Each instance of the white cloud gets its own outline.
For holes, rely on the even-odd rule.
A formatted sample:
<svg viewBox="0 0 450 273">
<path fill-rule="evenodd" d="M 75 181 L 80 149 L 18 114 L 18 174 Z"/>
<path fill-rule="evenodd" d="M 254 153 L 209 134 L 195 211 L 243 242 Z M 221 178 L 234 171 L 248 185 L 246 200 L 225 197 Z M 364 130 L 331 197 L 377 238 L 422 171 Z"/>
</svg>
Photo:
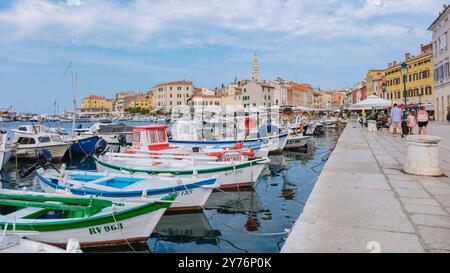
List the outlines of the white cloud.
<svg viewBox="0 0 450 273">
<path fill-rule="evenodd" d="M 66 1 L 67 5 L 72 6 L 80 6 L 82 4 L 81 0 L 68 0 Z"/>
<path fill-rule="evenodd" d="M 353 2 L 332 0 L 302 1 L 294 0 L 277 1 L 271 0 L 250 0 L 242 1 L 212 0 L 208 1 L 198 0 L 157 0 L 153 1 L 137 0 L 127 2 L 100 0 L 67 0 L 63 2 L 44 0 L 20 0 L 9 9 L 0 11 L 0 32 L 5 42 L 11 39 L 16 41 L 31 39 L 69 44 L 73 43 L 88 46 L 125 48 L 142 47 L 146 48 L 150 46 L 159 47 L 165 44 L 169 47 L 184 46 L 199 46 L 216 43 L 239 47 L 236 41 L 267 33 L 276 33 L 280 35 L 301 37 L 320 36 L 325 38 L 348 37 L 356 37 L 370 38 L 393 35 L 399 37 L 411 32 L 420 33 L 419 29 L 427 26 L 417 26 L 407 21 L 394 26 L 395 31 L 387 31 L 389 23 L 371 20 L 386 15 L 388 20 L 396 16 L 389 16 L 398 13 L 414 15 L 427 12 L 436 12 L 442 1 L 436 0 L 432 3 L 427 0 L 370 0 Z M 219 33 L 224 31 L 228 32 L 215 40 L 213 33 Z"/>
</svg>

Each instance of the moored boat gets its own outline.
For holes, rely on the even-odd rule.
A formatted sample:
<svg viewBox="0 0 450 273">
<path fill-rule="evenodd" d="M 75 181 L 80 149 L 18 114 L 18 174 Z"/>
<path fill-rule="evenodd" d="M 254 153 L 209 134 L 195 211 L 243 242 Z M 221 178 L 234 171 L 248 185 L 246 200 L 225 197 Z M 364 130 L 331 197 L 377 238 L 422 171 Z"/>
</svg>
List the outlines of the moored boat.
<svg viewBox="0 0 450 273">
<path fill-rule="evenodd" d="M 76 238 L 82 247 L 89 247 L 127 244 L 133 242 L 145 242 L 152 232 L 167 208 L 176 197 L 173 193 L 158 201 L 142 203 L 122 202 L 117 203 L 92 197 L 86 198 L 77 198 L 51 194 L 8 190 L 2 189 L 0 193 L 0 227 L 6 228 L 7 233 L 19 234 L 33 240 L 59 246 L 65 246 L 70 238 Z"/>
<path fill-rule="evenodd" d="M 11 146 L 9 142 L 8 144 L 7 132 L 4 130 L 0 130 L 0 172 L 2 169 L 4 167 L 10 158 L 13 152 L 11 148 Z"/>
<path fill-rule="evenodd" d="M 169 208 L 173 211 L 188 211 L 201 210 L 213 190 L 218 187 L 217 178 L 210 176 L 204 179 L 173 177 L 167 177 L 155 175 L 139 174 L 132 174 L 100 172 L 72 171 L 63 170 L 59 173 L 53 169 L 39 169 L 36 173 L 42 190 L 51 193 L 64 193 L 68 192 L 74 195 L 98 196 L 114 200 L 141 200 L 143 196 L 150 198 L 160 198 L 171 193 L 176 193 L 178 196 L 177 201 Z"/>
<path fill-rule="evenodd" d="M 171 159 L 166 157 L 159 158 L 151 158 L 144 155 L 133 155 L 109 153 L 103 156 L 94 156 L 98 170 L 103 171 L 108 170 L 114 172 L 144 173 L 155 175 L 174 175 L 187 178 L 195 176 L 201 179 L 212 177 L 217 177 L 221 189 L 230 188 L 252 186 L 257 180 L 265 166 L 270 160 L 266 158 L 244 161 L 221 161 L 217 162 L 209 161 L 196 161 L 194 157 L 187 157 L 181 160 L 174 158 Z"/>
<path fill-rule="evenodd" d="M 28 159 L 34 159 L 37 149 L 46 149 L 50 151 L 54 158 L 59 160 L 64 156 L 68 149 L 72 144 L 71 142 L 65 141 L 63 139 L 58 133 L 53 132 L 49 132 L 43 127 L 39 125 L 25 125 L 18 128 L 10 130 L 15 133 L 12 142 L 16 149 L 16 154 L 17 158 Z"/>
<path fill-rule="evenodd" d="M 287 140 L 287 142 L 285 146 L 285 149 L 300 148 L 304 148 L 308 147 L 308 143 L 311 138 L 311 136 L 306 136 L 298 134 L 290 134 Z"/>
</svg>

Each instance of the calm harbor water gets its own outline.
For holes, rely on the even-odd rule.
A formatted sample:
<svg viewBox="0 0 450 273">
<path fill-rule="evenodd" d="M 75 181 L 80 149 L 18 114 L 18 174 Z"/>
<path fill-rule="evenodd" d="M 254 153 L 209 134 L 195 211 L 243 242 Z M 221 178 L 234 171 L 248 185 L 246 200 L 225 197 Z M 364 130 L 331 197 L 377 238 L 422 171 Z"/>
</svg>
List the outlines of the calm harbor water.
<svg viewBox="0 0 450 273">
<path fill-rule="evenodd" d="M 243 189 L 223 192 L 219 191 L 213 193 L 210 197 L 203 212 L 173 215 L 165 215 L 145 245 L 137 245 L 92 249 L 86 249 L 87 252 L 144 252 L 167 253 L 210 252 L 263 253 L 279 252 L 287 235 L 286 230 L 291 228 L 294 222 L 301 213 L 327 157 L 334 146 L 340 134 L 339 130 L 327 130 L 324 136 L 312 138 L 309 150 L 283 151 L 283 154 L 270 156 L 271 162 L 252 189 Z M 30 165 L 35 162 L 16 162 L 12 158 L 1 174 L 2 179 L 13 182 L 0 182 L 1 187 L 16 189 L 24 187 L 32 187 L 33 176 L 22 180 L 16 180 L 16 170 Z M 91 160 L 80 163 L 81 158 L 70 158 L 67 154 L 63 161 L 67 167 L 73 169 L 95 170 L 95 163 Z M 70 132 L 70 123 L 54 123 L 46 125 L 58 127 L 63 126 Z M 4 123 L 3 127 L 8 129 L 15 128 L 24 123 Z M 141 125 L 147 123 L 135 123 L 131 122 L 130 125 Z M 84 123 L 82 127 L 88 127 L 92 123 Z"/>
</svg>

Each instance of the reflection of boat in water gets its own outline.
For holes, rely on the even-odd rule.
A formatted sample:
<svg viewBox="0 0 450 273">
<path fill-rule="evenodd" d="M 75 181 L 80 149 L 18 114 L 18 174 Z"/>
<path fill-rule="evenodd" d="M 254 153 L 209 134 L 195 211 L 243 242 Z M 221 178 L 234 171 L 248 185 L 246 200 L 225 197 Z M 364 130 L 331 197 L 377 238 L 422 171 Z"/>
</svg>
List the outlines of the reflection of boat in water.
<svg viewBox="0 0 450 273">
<path fill-rule="evenodd" d="M 219 241 L 218 238 L 221 234 L 219 230 L 213 230 L 206 217 L 202 212 L 198 213 L 174 214 L 164 215 L 155 229 L 151 237 L 160 240 L 178 243 L 189 243 L 194 242 L 197 244 L 207 244 L 218 245 Z"/>
<path fill-rule="evenodd" d="M 280 155 L 271 155 L 269 156 L 270 162 L 268 165 L 268 169 L 270 170 L 270 175 L 277 175 L 281 172 L 290 168 L 283 153 Z"/>
<path fill-rule="evenodd" d="M 246 188 L 244 189 L 229 191 L 214 191 L 210 196 L 210 197 L 205 205 L 206 210 L 215 209 L 220 213 L 230 214 L 239 213 L 245 213 L 251 212 L 255 213 L 262 212 L 266 211 L 263 206 L 257 194 L 253 188 Z"/>
</svg>

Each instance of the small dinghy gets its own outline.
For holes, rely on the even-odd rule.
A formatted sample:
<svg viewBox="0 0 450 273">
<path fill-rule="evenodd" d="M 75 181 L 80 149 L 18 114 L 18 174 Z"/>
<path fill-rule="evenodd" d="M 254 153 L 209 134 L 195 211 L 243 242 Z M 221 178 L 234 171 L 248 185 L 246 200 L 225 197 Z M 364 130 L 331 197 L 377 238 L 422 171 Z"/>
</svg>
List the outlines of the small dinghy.
<svg viewBox="0 0 450 273">
<path fill-rule="evenodd" d="M 152 232 L 166 210 L 176 198 L 175 194 L 168 195 L 157 201 L 140 203 L 134 202 L 118 202 L 90 197 L 76 198 L 53 194 L 8 190 L 2 189 L 0 193 L 0 227 L 8 232 L 25 237 L 32 240 L 59 246 L 65 246 L 70 238 L 76 238 L 82 247 L 92 247 L 127 244 L 133 242 L 145 242 Z"/>
</svg>

